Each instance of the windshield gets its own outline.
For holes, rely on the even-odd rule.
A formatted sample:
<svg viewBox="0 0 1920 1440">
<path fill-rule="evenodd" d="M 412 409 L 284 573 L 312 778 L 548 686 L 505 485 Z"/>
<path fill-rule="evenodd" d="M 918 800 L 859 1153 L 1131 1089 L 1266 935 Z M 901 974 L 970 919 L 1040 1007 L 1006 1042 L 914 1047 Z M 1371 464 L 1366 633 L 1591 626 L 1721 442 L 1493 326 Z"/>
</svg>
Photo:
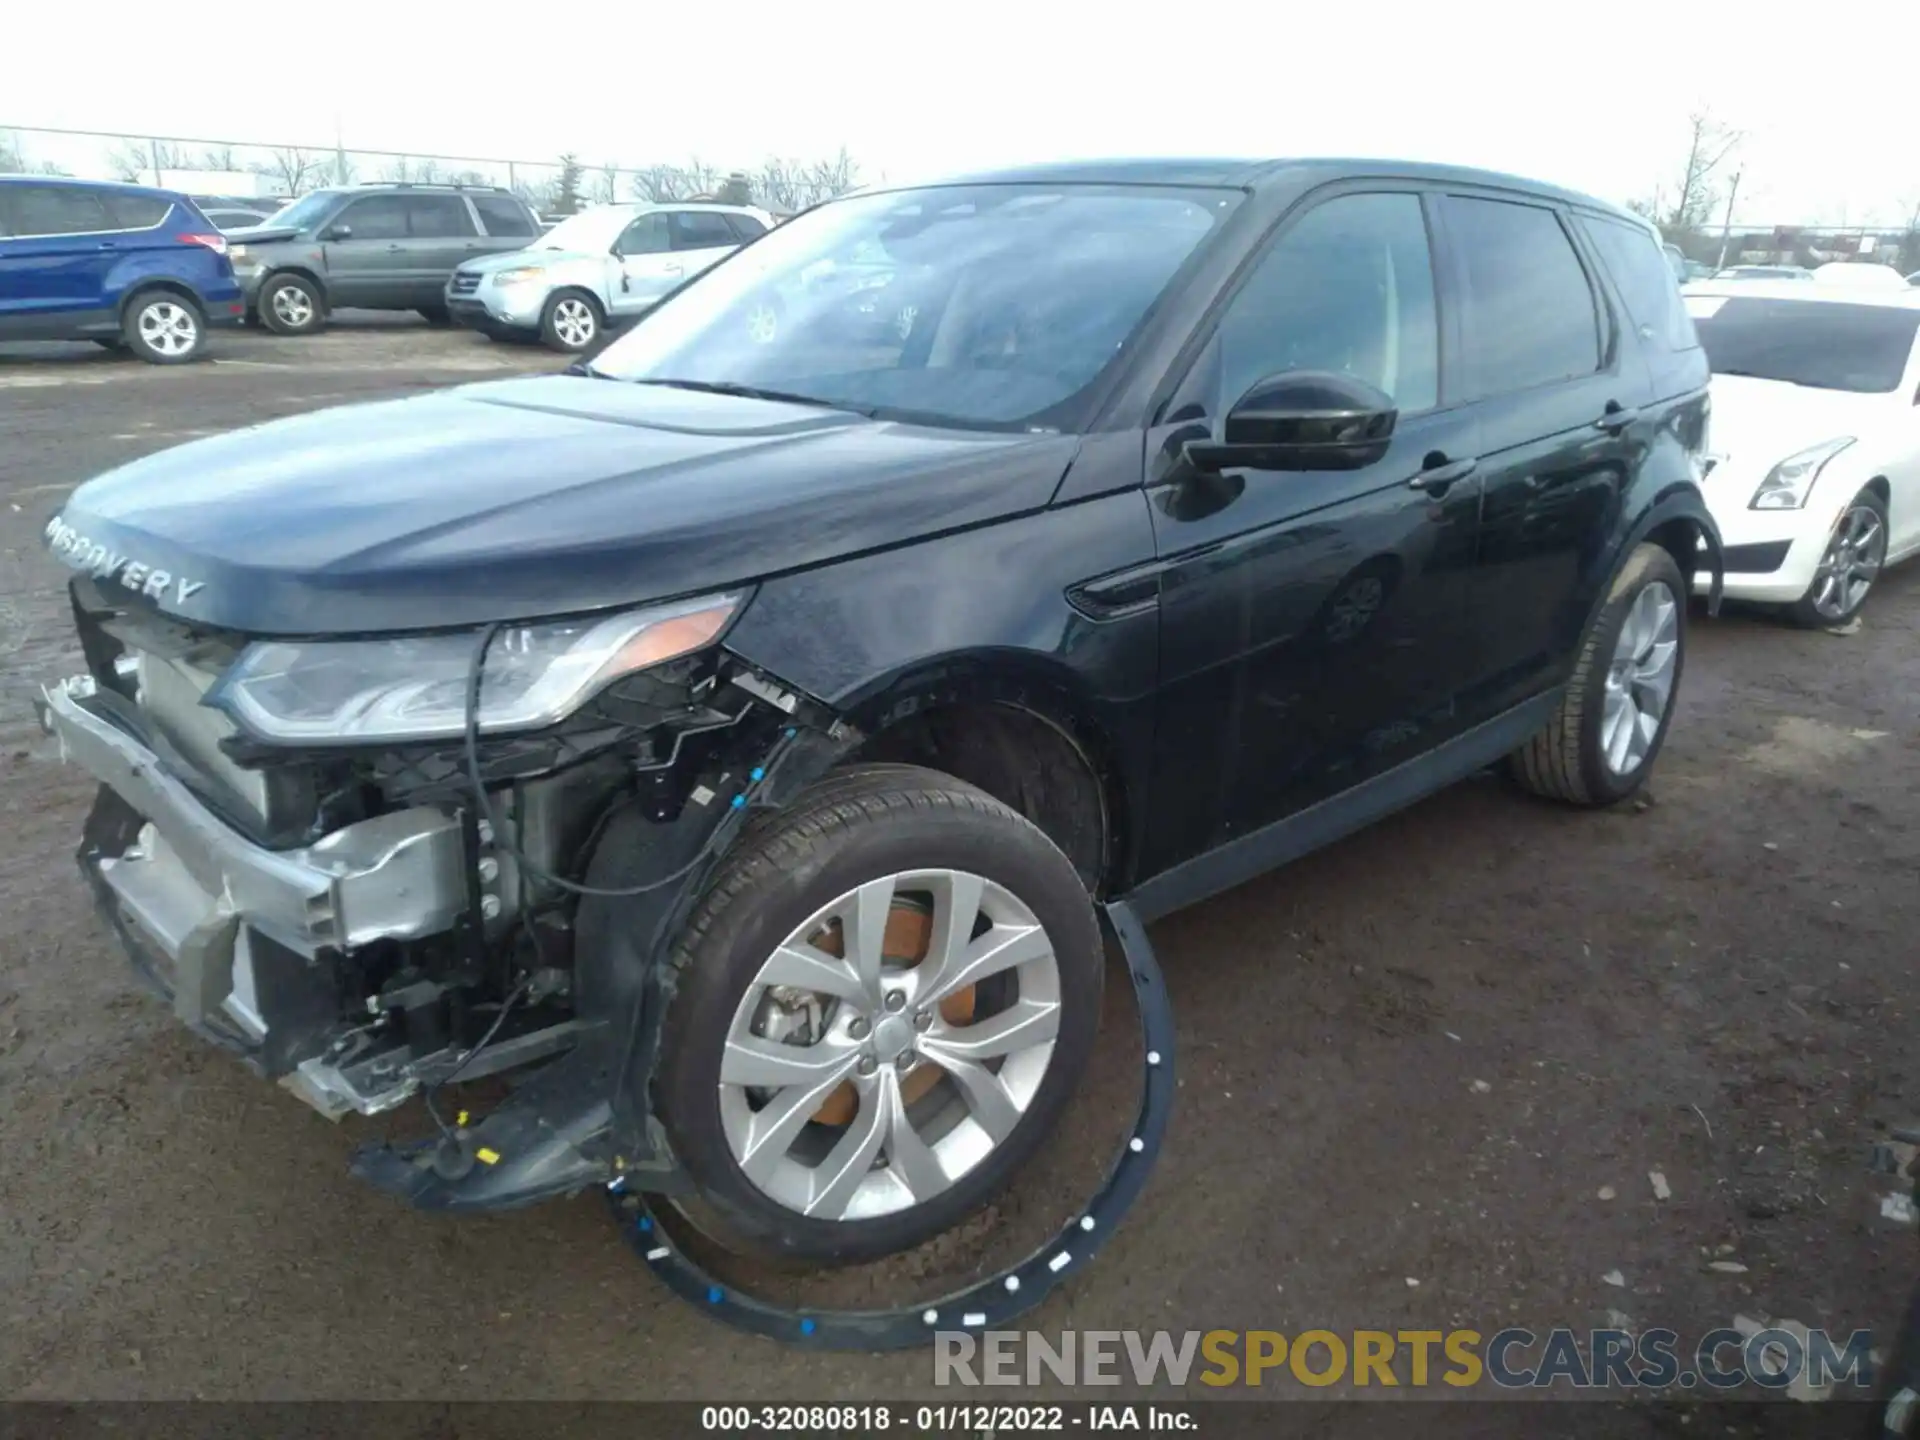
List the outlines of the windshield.
<svg viewBox="0 0 1920 1440">
<path fill-rule="evenodd" d="M 319 191 L 294 200 L 272 214 L 263 224 L 267 226 L 304 229 L 319 222 L 331 209 L 338 198 L 337 192 Z"/>
<path fill-rule="evenodd" d="M 531 241 L 528 248 L 548 250 L 567 250 L 594 253 L 607 252 L 637 212 L 630 208 L 608 206 L 587 210 L 566 218 Z"/>
<path fill-rule="evenodd" d="M 1920 322 L 1920 308 L 1763 298 L 1700 296 L 1688 305 L 1715 373 L 1784 381 L 1815 388 L 1866 393 L 1887 393 L 1899 388 Z"/>
<path fill-rule="evenodd" d="M 1217 191 L 1034 185 L 944 187 L 855 197 L 828 204 L 778 227 L 672 298 L 594 361 L 595 371 L 621 380 L 759 389 L 838 408 L 985 428 L 1026 428 L 1062 424 L 1062 410 L 1114 362 L 1182 265 L 1239 196 Z"/>
</svg>

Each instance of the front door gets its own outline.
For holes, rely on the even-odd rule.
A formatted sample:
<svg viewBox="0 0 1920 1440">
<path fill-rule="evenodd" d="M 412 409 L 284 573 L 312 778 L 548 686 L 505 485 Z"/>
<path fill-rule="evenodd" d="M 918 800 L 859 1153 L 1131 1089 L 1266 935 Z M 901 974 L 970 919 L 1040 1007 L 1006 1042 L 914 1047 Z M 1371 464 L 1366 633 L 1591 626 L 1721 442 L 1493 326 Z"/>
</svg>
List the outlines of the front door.
<svg viewBox="0 0 1920 1440">
<path fill-rule="evenodd" d="M 344 307 L 410 308 L 410 286 L 407 279 L 409 228 L 406 197 L 396 192 L 360 196 L 345 206 L 321 229 L 331 304 Z"/>
<path fill-rule="evenodd" d="M 622 233 L 613 248 L 619 268 L 618 283 L 610 297 L 611 309 L 616 314 L 634 315 L 649 308 L 679 283 L 684 268 L 672 251 L 667 211 L 648 211 L 636 217 Z"/>
<path fill-rule="evenodd" d="M 1443 200 L 1444 231 L 1461 279 L 1462 382 L 1481 427 L 1480 471 L 1485 495 L 1470 610 L 1477 651 L 1462 699 L 1471 719 L 1486 719 L 1553 686 L 1574 652 L 1612 544 L 1620 502 L 1637 460 L 1656 439 L 1646 367 L 1638 346 L 1627 344 L 1562 218 L 1551 206 L 1511 199 L 1455 194 Z"/>
<path fill-rule="evenodd" d="M 1422 197 L 1414 192 L 1370 191 L 1334 195 L 1288 222 L 1246 273 L 1207 344 L 1147 437 L 1148 495 L 1162 563 L 1162 707 L 1157 728 L 1154 814 L 1181 818 L 1146 837 L 1146 873 L 1277 821 L 1426 749 L 1452 733 L 1479 494 L 1475 422 L 1451 402 L 1440 364 L 1443 328 Z M 1181 458 L 1188 439 L 1218 439 L 1225 410 L 1260 379 L 1287 371 L 1340 371 L 1367 380 L 1395 399 L 1400 413 L 1387 455 L 1359 470 L 1301 472 L 1240 468 L 1200 475 Z"/>
<path fill-rule="evenodd" d="M 733 251 L 739 243 L 724 215 L 718 212 L 676 211 L 671 214 L 670 227 L 675 259 L 682 267 L 683 278 L 692 278 Z"/>
</svg>

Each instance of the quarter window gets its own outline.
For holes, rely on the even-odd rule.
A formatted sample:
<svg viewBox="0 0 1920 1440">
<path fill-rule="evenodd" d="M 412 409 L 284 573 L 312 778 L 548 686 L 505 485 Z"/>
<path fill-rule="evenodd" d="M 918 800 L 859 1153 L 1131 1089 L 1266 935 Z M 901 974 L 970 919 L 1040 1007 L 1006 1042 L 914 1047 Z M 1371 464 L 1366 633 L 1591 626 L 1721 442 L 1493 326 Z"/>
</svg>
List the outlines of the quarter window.
<svg viewBox="0 0 1920 1440">
<path fill-rule="evenodd" d="M 1466 342 L 1474 392 L 1483 398 L 1593 374 L 1601 367 L 1600 323 L 1590 282 L 1569 238 L 1553 210 L 1523 203 L 1454 197 L 1447 202 L 1447 228 L 1466 271 Z"/>
<path fill-rule="evenodd" d="M 1654 340 L 1675 352 L 1696 349 L 1700 343 L 1681 300 L 1671 267 L 1651 233 L 1620 221 L 1582 215 L 1580 223 L 1613 280 L 1631 320 L 1646 339 Z"/>
<path fill-rule="evenodd" d="M 117 194 L 112 196 L 109 203 L 118 228 L 133 230 L 149 229 L 158 226 L 173 208 L 171 201 L 155 196 Z"/>
<path fill-rule="evenodd" d="M 1431 259 L 1421 200 L 1414 194 L 1372 193 L 1341 196 L 1320 204 L 1280 234 L 1233 299 L 1219 329 L 1222 405 L 1230 405 L 1258 381 L 1276 373 L 1300 370 L 1338 371 L 1369 382 L 1392 397 L 1403 414 L 1427 410 L 1438 404 L 1439 343 Z"/>
<path fill-rule="evenodd" d="M 490 236 L 530 236 L 536 233 L 532 219 L 520 204 L 504 196 L 492 195 L 473 195 L 471 199 Z"/>
</svg>

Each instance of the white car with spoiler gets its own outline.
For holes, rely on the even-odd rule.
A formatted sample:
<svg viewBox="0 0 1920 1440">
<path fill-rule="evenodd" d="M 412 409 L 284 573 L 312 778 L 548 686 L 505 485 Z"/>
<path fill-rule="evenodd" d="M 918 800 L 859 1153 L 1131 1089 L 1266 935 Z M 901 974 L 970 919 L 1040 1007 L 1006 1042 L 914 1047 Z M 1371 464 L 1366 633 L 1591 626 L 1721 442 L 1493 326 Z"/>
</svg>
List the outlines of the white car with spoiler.
<svg viewBox="0 0 1920 1440">
<path fill-rule="evenodd" d="M 1685 303 L 1712 363 L 1710 438 L 1702 486 L 1726 547 L 1726 596 L 1779 605 L 1799 624 L 1834 627 L 1855 617 L 1882 570 L 1920 550 L 1920 290 L 1810 285 L 1797 281 L 1733 281 L 1700 282 L 1685 289 Z"/>
</svg>

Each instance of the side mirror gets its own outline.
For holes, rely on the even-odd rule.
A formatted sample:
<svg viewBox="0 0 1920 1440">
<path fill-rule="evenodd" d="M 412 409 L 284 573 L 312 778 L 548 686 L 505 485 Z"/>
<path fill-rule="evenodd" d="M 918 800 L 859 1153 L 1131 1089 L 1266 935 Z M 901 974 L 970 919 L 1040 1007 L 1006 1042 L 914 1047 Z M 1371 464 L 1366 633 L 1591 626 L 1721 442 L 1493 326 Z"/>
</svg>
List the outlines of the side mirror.
<svg viewBox="0 0 1920 1440">
<path fill-rule="evenodd" d="M 352 227 L 344 224 L 336 224 L 325 227 L 320 233 L 318 238 L 323 241 L 333 241 L 350 239 L 352 235 Z"/>
<path fill-rule="evenodd" d="M 1393 398 L 1363 380 L 1338 372 L 1291 371 L 1261 379 L 1227 412 L 1221 442 L 1198 442 L 1187 446 L 1188 461 L 1204 472 L 1236 467 L 1296 471 L 1360 469 L 1385 456 L 1398 418 Z"/>
</svg>

